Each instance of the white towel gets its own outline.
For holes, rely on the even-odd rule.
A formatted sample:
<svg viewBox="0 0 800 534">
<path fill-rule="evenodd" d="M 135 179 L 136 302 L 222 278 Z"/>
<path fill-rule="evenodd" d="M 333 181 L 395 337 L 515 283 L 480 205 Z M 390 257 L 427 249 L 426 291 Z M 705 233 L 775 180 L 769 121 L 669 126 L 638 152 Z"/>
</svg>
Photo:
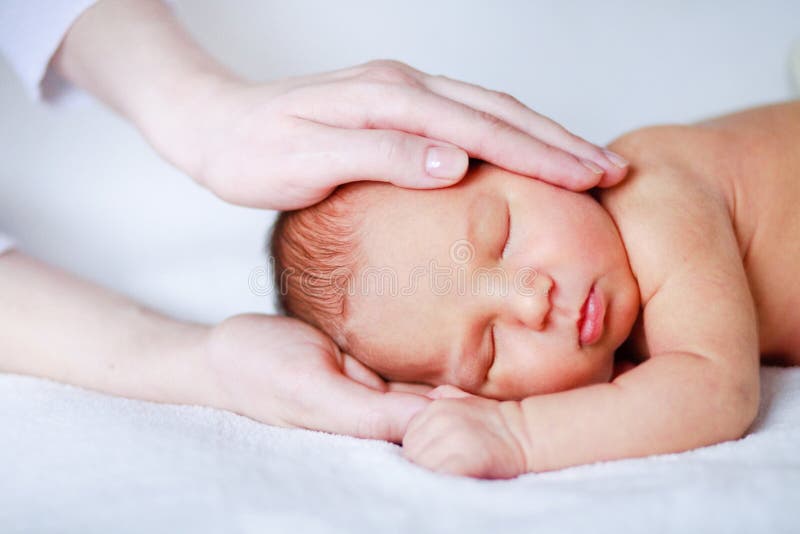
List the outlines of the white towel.
<svg viewBox="0 0 800 534">
<path fill-rule="evenodd" d="M 0 478 L 0 528 L 1 532 L 160 533 L 251 533 L 382 532 L 623 533 L 694 532 L 713 533 L 798 532 L 800 519 L 800 369 L 762 369 L 763 407 L 751 433 L 746 438 L 685 453 L 589 465 L 550 473 L 525 475 L 511 481 L 485 481 L 437 475 L 406 462 L 394 444 L 307 431 L 275 428 L 224 412 L 206 408 L 155 404 L 111 397 L 29 377 L 0 374 L 0 416 L 2 463 Z"/>
</svg>

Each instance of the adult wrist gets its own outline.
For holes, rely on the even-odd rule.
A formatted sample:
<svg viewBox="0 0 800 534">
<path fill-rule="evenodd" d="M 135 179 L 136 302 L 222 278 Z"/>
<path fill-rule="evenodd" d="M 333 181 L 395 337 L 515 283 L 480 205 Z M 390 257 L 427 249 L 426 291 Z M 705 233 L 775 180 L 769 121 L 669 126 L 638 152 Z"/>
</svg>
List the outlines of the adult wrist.
<svg viewBox="0 0 800 534">
<path fill-rule="evenodd" d="M 205 348 L 210 328 L 204 325 L 179 321 L 146 311 L 142 326 L 136 332 L 141 341 L 130 356 L 132 368 L 140 371 L 131 373 L 134 383 L 129 385 L 130 390 L 126 396 L 158 402 L 193 405 L 214 406 L 218 404 L 212 377 L 208 368 L 205 364 Z"/>
<path fill-rule="evenodd" d="M 203 110 L 194 106 L 194 101 L 206 99 L 206 93 L 217 91 L 221 85 L 238 83 L 238 78 L 202 49 L 182 27 L 169 8 L 159 0 L 107 0 L 96 3 L 80 15 L 69 30 L 52 62 L 52 66 L 65 78 L 95 96 L 132 122 L 164 158 L 191 174 L 192 152 L 181 148 L 182 140 L 194 131 L 184 123 L 194 126 L 203 119 Z"/>
<path fill-rule="evenodd" d="M 129 108 L 128 117 L 148 142 L 162 158 L 206 187 L 203 177 L 204 159 L 212 137 L 220 134 L 220 126 L 226 118 L 225 108 L 228 96 L 247 85 L 245 81 L 230 73 L 220 70 L 200 68 L 191 72 L 172 73 L 147 95 L 140 95 L 138 103 Z"/>
</svg>

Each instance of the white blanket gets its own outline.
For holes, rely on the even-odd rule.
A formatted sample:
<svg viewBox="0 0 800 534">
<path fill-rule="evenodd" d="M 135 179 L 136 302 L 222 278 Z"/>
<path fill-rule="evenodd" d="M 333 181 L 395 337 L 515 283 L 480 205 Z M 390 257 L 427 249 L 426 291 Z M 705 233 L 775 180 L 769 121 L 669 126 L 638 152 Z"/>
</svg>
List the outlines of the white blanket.
<svg viewBox="0 0 800 534">
<path fill-rule="evenodd" d="M 205 408 L 156 404 L 111 397 L 29 377 L 0 374 L 0 427 L 3 433 L 0 478 L 0 528 L 1 532 L 164 533 L 382 532 L 615 533 L 699 532 L 710 533 L 799 532 L 800 517 L 800 369 L 763 368 L 762 375 L 763 407 L 751 433 L 743 439 L 685 453 L 590 465 L 551 473 L 526 475 L 510 481 L 481 481 L 433 474 L 406 462 L 396 445 L 307 431 L 274 428 L 225 412 Z"/>
</svg>

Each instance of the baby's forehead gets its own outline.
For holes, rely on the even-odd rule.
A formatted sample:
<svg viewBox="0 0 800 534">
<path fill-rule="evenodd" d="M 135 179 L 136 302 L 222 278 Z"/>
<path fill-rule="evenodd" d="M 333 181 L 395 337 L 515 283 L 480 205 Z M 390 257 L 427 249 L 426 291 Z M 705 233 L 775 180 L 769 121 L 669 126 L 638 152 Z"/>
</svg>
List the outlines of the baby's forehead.
<svg viewBox="0 0 800 534">
<path fill-rule="evenodd" d="M 366 182 L 354 191 L 358 196 L 358 202 L 364 209 L 363 213 L 372 223 L 398 221 L 398 223 L 414 218 L 428 218 L 436 221 L 458 219 L 464 219 L 467 213 L 462 209 L 469 201 L 477 196 L 486 195 L 501 190 L 501 182 L 492 178 L 497 174 L 505 171 L 485 165 L 471 168 L 459 183 L 446 187 L 430 189 L 408 189 L 384 183 Z"/>
<path fill-rule="evenodd" d="M 425 261 L 434 259 L 454 241 L 464 237 L 467 224 L 468 199 L 457 192 L 443 190 L 426 192 L 410 191 L 392 191 L 386 195 L 377 197 L 365 212 L 359 238 L 365 254 L 364 260 L 373 265 L 400 264 L 406 261 Z"/>
</svg>

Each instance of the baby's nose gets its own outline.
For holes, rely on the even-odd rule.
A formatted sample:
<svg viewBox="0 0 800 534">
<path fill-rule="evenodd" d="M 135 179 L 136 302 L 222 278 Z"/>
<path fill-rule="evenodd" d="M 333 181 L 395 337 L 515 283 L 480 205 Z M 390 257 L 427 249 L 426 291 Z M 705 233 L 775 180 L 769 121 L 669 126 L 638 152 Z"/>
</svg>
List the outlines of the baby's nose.
<svg viewBox="0 0 800 534">
<path fill-rule="evenodd" d="M 510 296 L 511 312 L 516 319 L 528 328 L 536 330 L 541 330 L 545 328 L 547 320 L 551 307 L 551 294 L 554 284 L 553 279 L 546 274 L 538 271 L 533 271 L 527 276 L 521 276 L 516 280 Z"/>
</svg>

